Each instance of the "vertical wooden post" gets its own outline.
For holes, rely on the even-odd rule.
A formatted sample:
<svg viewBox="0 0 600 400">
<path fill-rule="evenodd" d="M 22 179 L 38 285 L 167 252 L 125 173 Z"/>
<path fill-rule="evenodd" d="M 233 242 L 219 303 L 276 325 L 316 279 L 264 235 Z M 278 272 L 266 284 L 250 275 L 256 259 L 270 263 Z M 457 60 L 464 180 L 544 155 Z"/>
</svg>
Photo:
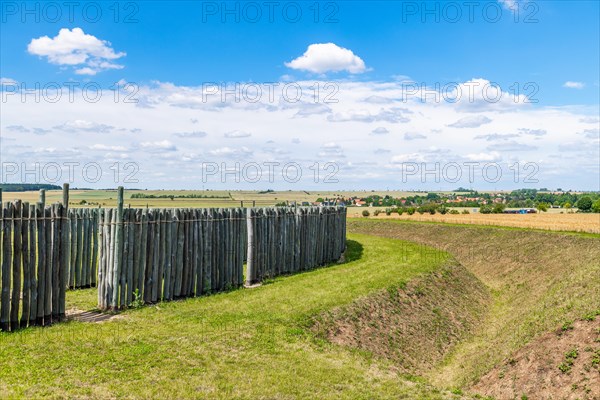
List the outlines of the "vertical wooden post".
<svg viewBox="0 0 600 400">
<path fill-rule="evenodd" d="M 30 224 L 29 203 L 24 202 L 22 206 L 22 219 L 23 219 L 21 235 L 21 247 L 23 272 L 22 309 L 20 324 L 21 329 L 27 327 L 29 321 L 31 298 L 31 276 L 30 253 L 34 253 L 35 249 L 29 250 L 29 230 Z"/>
<path fill-rule="evenodd" d="M 193 212 L 194 226 L 194 247 L 193 252 L 194 262 L 195 280 L 193 283 L 194 287 L 193 292 L 197 297 L 201 294 L 202 278 L 202 265 L 201 260 L 202 254 L 201 231 L 201 224 L 200 220 L 201 214 L 200 210 L 194 208 Z"/>
<path fill-rule="evenodd" d="M 148 239 L 148 209 L 142 211 L 141 220 L 141 240 L 140 238 L 141 245 L 139 258 L 140 269 L 138 279 L 138 287 L 140 296 L 145 292 L 144 284 L 145 282 L 147 268 L 147 253 L 148 249 L 147 245 Z M 142 299 L 143 297 L 139 297 Z"/>
<path fill-rule="evenodd" d="M 248 210 L 247 215 L 246 223 L 247 227 L 247 234 L 248 238 L 247 245 L 247 260 L 246 281 L 246 285 L 251 285 L 256 281 L 255 264 L 255 242 L 254 221 L 255 211 L 253 208 Z"/>
<path fill-rule="evenodd" d="M 171 300 L 173 297 L 173 293 L 172 286 L 173 288 L 172 278 L 174 277 L 173 270 L 175 263 L 174 261 L 177 249 L 173 244 L 173 236 L 175 231 L 175 241 L 177 237 L 177 228 L 179 221 L 179 215 L 174 211 L 168 210 L 166 216 L 166 227 L 165 232 L 166 236 L 165 241 L 166 260 L 164 276 L 164 294 L 165 300 Z"/>
<path fill-rule="evenodd" d="M 128 306 L 132 303 L 133 293 L 133 286 L 134 252 L 134 246 L 136 245 L 135 234 L 136 221 L 135 220 L 135 209 L 129 209 L 128 212 L 128 219 L 127 217 L 128 227 L 127 232 L 128 252 L 126 261 L 127 271 L 125 278 L 126 278 L 127 289 L 126 294 L 125 305 Z"/>
<path fill-rule="evenodd" d="M 125 209 L 123 213 L 123 228 L 122 245 L 123 249 L 120 273 L 119 280 L 119 308 L 124 308 L 127 304 L 126 305 L 127 285 L 128 264 L 129 246 L 129 227 L 130 229 L 129 219 L 130 209 Z"/>
<path fill-rule="evenodd" d="M 99 251 L 98 242 L 98 236 L 101 228 L 99 225 L 99 219 L 100 209 L 95 209 L 97 210 L 93 210 L 92 217 L 92 248 L 91 271 L 91 286 L 97 286 L 98 268 L 98 249 Z"/>
<path fill-rule="evenodd" d="M 12 277 L 12 293 L 11 297 L 10 326 L 11 330 L 17 330 L 19 321 L 18 317 L 19 313 L 19 306 L 21 291 L 21 264 L 22 258 L 21 237 L 22 217 L 21 213 L 22 209 L 22 205 L 20 200 L 16 200 L 13 204 L 13 216 L 14 220 L 13 227 L 13 254 Z"/>
<path fill-rule="evenodd" d="M 3 207 L 3 224 L 2 267 L 2 289 L 0 305 L 0 329 L 3 331 L 8 331 L 10 327 L 10 298 L 11 294 L 10 290 L 11 280 L 12 244 L 12 230 L 13 208 L 10 202 Z"/>
<path fill-rule="evenodd" d="M 119 289 L 123 290 L 123 288 L 119 288 L 119 280 L 122 269 L 123 257 L 123 233 L 124 235 L 123 215 L 124 187 L 118 187 L 117 200 L 116 228 L 115 237 L 115 248 L 114 269 L 112 279 L 111 309 L 115 310 L 118 309 Z"/>
<path fill-rule="evenodd" d="M 60 280 L 60 255 L 61 251 L 60 232 L 61 216 L 62 204 L 58 203 L 52 205 L 52 253 L 52 277 L 51 275 L 52 283 L 52 298 L 51 296 L 52 312 L 51 314 L 53 322 L 58 322 L 59 320 Z"/>
<path fill-rule="evenodd" d="M 130 284 L 132 295 L 133 297 L 136 292 L 141 293 L 141 289 L 139 285 L 140 265 L 141 237 L 142 225 L 141 227 L 142 213 L 142 209 L 136 209 L 133 217 L 134 239 L 133 266 L 133 273 L 132 275 L 133 279 Z"/>
<path fill-rule="evenodd" d="M 155 286 L 157 295 L 157 300 L 162 300 L 164 296 L 164 272 L 166 260 L 166 218 L 169 211 L 168 209 L 161 209 L 159 215 L 159 219 L 158 226 L 160 234 L 160 240 L 157 241 L 156 244 L 159 249 L 159 256 L 158 263 L 157 278 Z"/>
<path fill-rule="evenodd" d="M 60 257 L 58 266 L 59 270 L 58 310 L 57 311 L 59 320 L 65 320 L 66 295 L 66 290 L 68 285 L 67 278 L 67 274 L 69 266 L 69 244 L 68 246 L 69 238 L 68 229 L 69 223 L 67 215 L 67 209 L 65 205 L 59 207 L 60 247 Z M 67 199 L 66 204 L 68 204 L 68 184 L 67 187 Z"/>
<path fill-rule="evenodd" d="M 81 284 L 80 286 L 84 288 L 88 287 L 88 279 L 90 264 L 90 255 L 89 218 L 89 209 L 81 209 L 82 241 L 82 247 L 81 270 Z"/>
<path fill-rule="evenodd" d="M 45 256 L 46 258 L 45 235 L 45 213 L 42 202 L 38 202 L 36 208 L 36 219 L 37 241 L 37 250 L 38 254 L 37 263 L 37 277 L 38 295 L 37 308 L 36 325 L 42 325 L 45 314 L 45 270 L 46 263 Z"/>
<path fill-rule="evenodd" d="M 98 220 L 99 236 L 99 241 L 100 245 L 99 254 L 100 260 L 98 270 L 97 296 L 98 306 L 99 309 L 104 309 L 103 298 L 102 294 L 104 289 L 104 268 L 106 257 L 106 253 L 104 245 L 104 215 L 103 210 L 99 210 Z"/>
<path fill-rule="evenodd" d="M 172 294 L 174 298 L 181 297 L 184 254 L 185 226 L 183 221 L 181 220 L 185 218 L 182 214 L 180 209 L 175 210 L 178 222 L 177 238 L 173 238 L 176 245 L 176 263 L 173 267 L 175 272 L 174 288 Z"/>
<path fill-rule="evenodd" d="M 154 266 L 154 250 L 157 246 L 155 245 L 154 234 L 155 236 L 154 210 L 148 209 L 147 216 L 148 220 L 147 227 L 146 250 L 147 248 L 146 264 L 144 288 L 143 297 L 145 303 L 151 303 L 152 301 L 153 270 Z"/>
<path fill-rule="evenodd" d="M 38 295 L 36 271 L 36 259 L 39 255 L 36 257 L 37 253 L 36 248 L 37 233 L 36 227 L 37 213 L 35 205 L 31 204 L 29 207 L 29 256 L 30 282 L 30 290 L 31 294 L 30 303 L 30 308 L 28 326 L 36 325 Z"/>
<path fill-rule="evenodd" d="M 77 209 L 75 214 L 76 222 L 76 232 L 73 232 L 76 234 L 75 243 L 76 250 L 75 267 L 74 274 L 75 272 L 74 287 L 79 288 L 83 286 L 83 278 L 82 280 L 83 272 L 84 241 L 83 238 L 83 209 Z"/>
<path fill-rule="evenodd" d="M 70 222 L 68 218 L 69 202 L 69 183 L 63 183 L 62 198 L 63 209 L 64 213 L 61 225 L 61 230 L 65 232 L 62 236 L 63 244 L 63 251 L 66 253 L 60 258 L 63 258 L 64 266 L 61 262 L 61 268 L 65 268 L 65 274 L 67 282 L 65 282 L 65 285 L 69 285 L 68 281 L 69 277 L 70 269 L 70 243 L 69 236 L 70 226 Z"/>
<path fill-rule="evenodd" d="M 108 209 L 107 212 L 108 233 L 107 237 L 108 255 L 108 259 L 105 283 L 106 281 L 106 287 L 105 300 L 106 308 L 110 308 L 112 303 L 113 293 L 119 289 L 113 286 L 114 284 L 115 274 L 114 270 L 115 268 L 116 250 L 115 243 L 117 223 L 117 209 Z"/>
</svg>

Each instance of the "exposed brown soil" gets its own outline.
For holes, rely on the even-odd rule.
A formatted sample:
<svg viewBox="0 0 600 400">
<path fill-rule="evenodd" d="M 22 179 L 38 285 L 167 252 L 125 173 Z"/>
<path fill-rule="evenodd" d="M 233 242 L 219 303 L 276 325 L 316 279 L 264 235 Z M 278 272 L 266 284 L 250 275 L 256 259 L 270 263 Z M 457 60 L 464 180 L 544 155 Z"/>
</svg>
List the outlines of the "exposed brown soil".
<svg viewBox="0 0 600 400">
<path fill-rule="evenodd" d="M 316 319 L 313 329 L 319 336 L 324 337 L 334 343 L 368 351 L 395 361 L 395 365 L 404 372 L 413 374 L 425 372 L 435 366 L 456 343 L 470 334 L 476 327 L 490 299 L 484 285 L 459 264 L 453 262 L 443 266 L 440 270 L 409 282 L 405 285 L 398 285 L 357 300 L 349 305 L 327 312 Z"/>
<path fill-rule="evenodd" d="M 98 311 L 86 311 L 74 309 L 66 310 L 66 316 L 68 320 L 73 320 L 83 322 L 87 322 L 94 323 L 103 322 L 114 319 L 119 319 L 125 317 L 118 314 L 114 314 L 102 313 Z"/>
<path fill-rule="evenodd" d="M 571 329 L 547 333 L 519 350 L 510 358 L 484 376 L 471 390 L 475 393 L 500 399 L 509 399 L 520 398 L 524 395 L 531 399 L 600 399 L 600 317 L 593 321 L 578 321 L 573 324 Z M 564 373 L 559 367 L 563 367 Z"/>
</svg>

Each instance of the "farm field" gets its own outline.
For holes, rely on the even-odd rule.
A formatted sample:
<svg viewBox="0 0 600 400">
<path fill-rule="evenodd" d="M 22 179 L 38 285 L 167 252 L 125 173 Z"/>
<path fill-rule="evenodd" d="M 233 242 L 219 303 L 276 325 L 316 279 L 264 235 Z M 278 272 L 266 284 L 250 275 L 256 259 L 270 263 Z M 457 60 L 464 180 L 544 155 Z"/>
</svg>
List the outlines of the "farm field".
<svg viewBox="0 0 600 400">
<path fill-rule="evenodd" d="M 588 213 L 565 213 L 561 214 L 555 210 L 546 213 L 528 214 L 481 214 L 477 213 L 453 215 L 449 214 L 442 215 L 438 213 L 431 215 L 426 213 L 421 215 L 417 213 L 410 215 L 406 214 L 400 215 L 393 213 L 388 217 L 381 208 L 368 207 L 355 207 L 353 208 L 348 208 L 348 217 L 361 218 L 363 209 L 368 209 L 371 215 L 368 219 L 385 220 L 395 220 L 460 224 L 466 224 L 500 226 L 558 231 L 566 231 L 596 233 L 600 233 L 600 214 Z M 373 210 L 380 209 L 381 213 L 375 217 L 373 214 Z"/>
<path fill-rule="evenodd" d="M 234 190 L 229 191 L 225 190 L 126 190 L 126 203 L 132 207 L 185 207 L 239 207 L 242 200 L 245 207 L 252 207 L 252 201 L 256 202 L 257 207 L 271 206 L 283 201 L 313 202 L 320 198 L 342 196 L 347 197 L 374 194 L 388 195 L 396 197 L 414 195 L 421 192 L 402 192 L 398 191 L 382 192 L 358 191 L 352 192 L 300 191 L 266 191 Z M 83 190 L 71 189 L 70 194 L 71 207 L 86 206 L 79 203 L 84 200 L 94 206 L 115 207 L 117 195 L 117 190 Z M 31 202 L 38 201 L 39 195 L 38 190 L 28 192 L 3 192 L 2 196 L 5 201 L 18 199 Z M 205 196 L 205 198 L 176 198 L 172 200 L 168 198 L 130 198 L 136 194 L 162 196 L 166 195 L 183 196 L 195 195 L 200 196 Z M 47 190 L 46 195 L 46 201 L 50 203 L 60 201 L 63 193 L 59 190 Z"/>
<path fill-rule="evenodd" d="M 272 206 L 280 202 L 313 202 L 320 197 L 324 198 L 341 195 L 345 197 L 373 194 L 400 196 L 414 195 L 420 192 L 383 191 L 379 192 L 356 191 L 358 192 L 288 191 L 261 193 L 256 191 L 162 191 L 158 190 L 150 191 L 126 190 L 125 206 L 138 207 L 179 208 L 240 207 L 242 200 L 245 207 L 250 207 L 254 204 L 258 207 Z M 463 215 L 419 214 L 399 216 L 396 212 L 390 216 L 384 215 L 385 208 L 377 207 L 348 207 L 348 217 L 361 217 L 364 210 L 368 210 L 373 218 L 388 218 L 427 222 L 440 222 L 462 224 L 491 225 L 550 230 L 600 233 L 600 214 L 565 213 L 562 209 L 551 209 L 543 213 L 523 215 L 505 214 L 482 214 L 474 213 Z M 70 190 L 70 207 L 115 207 L 117 194 L 116 190 Z M 30 202 L 37 202 L 40 194 L 36 191 L 30 192 L 3 192 L 4 201 L 19 199 Z M 213 196 L 212 198 L 137 198 L 130 197 L 140 193 L 157 196 L 168 194 L 183 196 L 190 195 Z M 46 203 L 59 202 L 62 198 L 62 191 L 46 191 Z M 375 210 L 382 210 L 377 217 L 372 216 Z M 84 199 L 87 204 L 80 204 Z M 466 208 L 471 212 L 473 208 Z"/>
<path fill-rule="evenodd" d="M 396 197 L 423 194 L 423 192 L 383 191 L 379 192 L 363 191 L 255 191 L 194 190 L 126 190 L 126 203 L 132 207 L 186 207 L 238 207 L 243 200 L 246 207 L 252 206 L 252 201 L 256 202 L 256 207 L 271 206 L 279 202 L 313 202 L 320 197 L 324 198 L 341 196 L 346 197 L 371 195 L 373 194 L 388 195 Z M 111 207 L 116 205 L 116 190 L 83 190 L 71 189 L 70 194 L 70 202 L 72 207 L 83 206 L 79 204 L 82 200 L 92 204 Z M 38 201 L 39 191 L 30 191 L 28 192 L 3 192 L 3 199 L 7 201 L 18 199 L 31 202 Z M 206 197 L 204 198 L 176 198 L 172 200 L 168 198 L 130 198 L 137 193 L 151 196 L 171 195 L 178 196 L 186 196 L 193 195 Z M 47 202 L 56 202 L 61 200 L 62 192 L 58 190 L 47 190 L 46 195 Z"/>
</svg>

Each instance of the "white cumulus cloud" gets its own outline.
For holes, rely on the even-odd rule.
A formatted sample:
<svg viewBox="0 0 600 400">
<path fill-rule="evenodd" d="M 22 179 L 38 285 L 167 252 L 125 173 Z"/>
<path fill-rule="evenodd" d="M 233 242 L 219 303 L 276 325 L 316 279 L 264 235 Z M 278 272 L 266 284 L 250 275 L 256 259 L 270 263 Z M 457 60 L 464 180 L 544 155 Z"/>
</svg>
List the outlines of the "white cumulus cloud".
<svg viewBox="0 0 600 400">
<path fill-rule="evenodd" d="M 30 54 L 42 57 L 46 57 L 50 63 L 62 66 L 70 66 L 76 68 L 74 73 L 86 75 L 94 75 L 99 72 L 111 69 L 122 69 L 123 65 L 115 64 L 113 61 L 125 56 L 125 52 L 115 52 L 108 41 L 102 40 L 92 35 L 87 34 L 80 28 L 74 28 L 71 30 L 64 28 L 59 31 L 58 35 L 52 38 L 44 36 L 31 40 L 27 49 Z"/>
<path fill-rule="evenodd" d="M 585 85 L 581 82 L 572 81 L 568 81 L 563 84 L 563 87 L 573 89 L 583 89 Z"/>
<path fill-rule="evenodd" d="M 476 116 L 471 116 L 462 118 L 457 121 L 453 123 L 448 125 L 448 127 L 461 128 L 476 128 L 493 121 L 489 118 L 482 115 L 478 115 Z"/>
<path fill-rule="evenodd" d="M 149 152 L 156 153 L 175 151 L 177 150 L 176 146 L 171 142 L 167 140 L 162 140 L 164 141 L 144 142 L 140 143 L 141 147 Z"/>
<path fill-rule="evenodd" d="M 333 43 L 318 43 L 309 45 L 307 49 L 303 55 L 285 64 L 289 68 L 321 74 L 328 72 L 333 72 L 346 71 L 353 74 L 363 73 L 367 70 L 364 61 L 350 50 L 345 48 L 340 47 Z"/>
<path fill-rule="evenodd" d="M 236 130 L 228 132 L 227 131 L 224 135 L 225 138 L 235 139 L 242 138 L 250 137 L 252 133 Z"/>
</svg>

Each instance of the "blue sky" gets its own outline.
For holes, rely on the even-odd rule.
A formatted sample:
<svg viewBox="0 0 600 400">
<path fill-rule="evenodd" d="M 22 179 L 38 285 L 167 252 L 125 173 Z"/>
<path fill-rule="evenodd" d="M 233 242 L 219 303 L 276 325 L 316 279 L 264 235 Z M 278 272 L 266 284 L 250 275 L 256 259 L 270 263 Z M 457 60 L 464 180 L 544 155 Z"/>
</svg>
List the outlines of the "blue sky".
<svg viewBox="0 0 600 400">
<path fill-rule="evenodd" d="M 101 20 L 93 23 L 85 22 L 83 7 L 74 9 L 75 22 L 69 23 L 67 9 L 62 9 L 63 17 L 56 24 L 49 21 L 51 10 L 40 10 L 40 23 L 33 22 L 36 15 L 23 15 L 24 7 L 20 6 L 14 15 L 6 10 L 2 27 L 2 72 L 8 76 L 20 75 L 20 82 L 71 77 L 28 54 L 26 45 L 34 37 L 57 34 L 59 28 L 81 27 L 85 32 L 113 43 L 114 49 L 128 53 L 123 62 L 126 68 L 96 77 L 108 83 L 122 79 L 138 82 L 157 80 L 191 86 L 206 81 L 277 81 L 281 75 L 291 73 L 282 63 L 302 53 L 310 43 L 332 42 L 353 50 L 373 69 L 359 78 L 364 79 L 384 80 L 396 75 L 406 75 L 418 81 L 433 82 L 463 81 L 476 76 L 489 76 L 502 85 L 534 80 L 540 87 L 540 96 L 546 104 L 598 104 L 600 1 L 540 1 L 533 7 L 520 9 L 517 23 L 513 11 L 503 8 L 500 21 L 493 23 L 498 8 L 479 2 L 473 9 L 473 23 L 469 21 L 469 9 L 461 5 L 462 16 L 453 24 L 454 11 L 443 3 L 429 2 L 424 8 L 420 2 L 385 1 L 364 3 L 356 1 L 321 2 L 316 23 L 314 2 L 294 2 L 303 13 L 298 23 L 293 23 L 293 6 L 284 17 L 283 6 L 275 8 L 273 22 L 269 22 L 265 2 L 258 2 L 263 16 L 256 23 L 252 22 L 251 8 L 245 9 L 243 3 L 230 2 L 227 7 L 235 11 L 236 3 L 239 13 L 224 15 L 220 2 L 179 2 L 141 1 L 133 7 L 122 1 L 118 23 L 114 23 L 115 13 L 112 3 L 103 3 Z M 575 92 L 562 89 L 562 83 L 570 80 L 588 82 L 587 89 Z M 426 15 L 427 9 L 436 10 L 436 3 L 439 11 Z M 211 5 L 216 4 L 220 10 L 212 11 Z M 132 22 L 123 22 L 130 14 Z M 95 8 L 89 8 L 91 17 Z"/>
<path fill-rule="evenodd" d="M 160 168 L 145 164 L 148 159 L 156 161 L 158 150 L 143 152 L 159 142 L 175 160 L 185 159 L 184 150 L 191 152 L 196 162 L 225 154 L 262 161 L 277 155 L 264 147 L 277 146 L 280 157 L 295 159 L 311 153 L 316 161 L 338 162 L 347 175 L 338 186 L 404 186 L 395 175 L 385 174 L 361 180 L 355 164 L 363 162 L 367 170 L 386 170 L 393 159 L 411 162 L 446 162 L 472 160 L 480 153 L 482 162 L 537 162 L 546 173 L 538 186 L 563 186 L 574 182 L 581 188 L 598 189 L 597 149 L 600 55 L 600 1 L 541 1 L 497 0 L 475 2 L 471 10 L 462 2 L 279 2 L 270 22 L 268 2 L 228 2 L 226 7 L 234 12 L 224 15 L 223 2 L 163 1 L 118 2 L 118 11 L 113 2 L 89 2 L 87 15 L 83 10 L 86 1 L 73 10 L 74 20 L 69 22 L 68 9 L 61 8 L 62 18 L 54 18 L 56 10 L 44 8 L 44 3 L 27 2 L 28 15 L 21 2 L 2 2 L 0 76 L 5 84 L 16 83 L 33 89 L 35 83 L 62 82 L 97 83 L 107 89 L 118 81 L 138 86 L 141 103 L 128 111 L 130 119 L 116 120 L 114 114 L 125 109 L 101 102 L 92 105 L 69 103 L 62 106 L 2 99 L 3 159 L 25 159 L 28 154 L 47 154 L 50 160 L 52 152 L 36 151 L 35 128 L 60 142 L 72 143 L 73 158 L 113 160 L 88 149 L 105 147 L 124 154 L 134 154 L 144 180 L 151 187 Z M 298 82 L 303 88 L 313 82 L 337 82 L 339 102 L 317 112 L 280 107 L 254 122 L 251 108 L 211 114 L 181 97 L 193 96 L 207 82 L 227 83 L 266 82 Z M 490 82 L 499 85 L 504 96 L 528 94 L 536 103 L 511 107 L 497 104 L 465 108 L 457 104 L 444 104 L 421 109 L 418 101 L 398 104 L 367 101 L 387 90 L 388 99 L 397 100 L 397 82 L 411 82 L 431 90 L 449 83 Z M 573 150 L 573 159 L 584 160 L 576 151 L 585 152 L 586 176 L 574 179 L 560 164 L 548 164 L 554 155 Z M 79 27 L 82 46 L 71 54 L 60 54 L 59 30 L 66 29 L 71 33 Z M 457 121 L 476 115 L 485 123 L 473 122 L 459 140 L 480 143 L 478 148 L 457 148 Z M 367 118 L 363 115 L 406 107 L 404 119 Z M 206 143 L 180 143 L 177 133 L 200 131 Z M 365 138 L 381 144 L 366 156 L 357 145 Z M 155 107 L 157 121 L 147 129 L 143 127 L 148 106 Z M 318 141 L 308 130 L 331 133 L 331 141 Z M 424 116 L 423 121 L 454 119 L 441 124 L 419 124 L 411 114 Z M 535 123 L 544 117 L 561 119 L 563 126 Z M 65 57 L 85 53 L 88 61 L 76 64 Z M 240 139 L 234 145 L 216 147 L 222 137 Z M 97 53 L 85 48 L 92 36 L 100 48 Z M 525 130 L 547 132 L 522 141 Z M 528 186 L 508 180 L 493 186 Z M 68 130 L 79 132 L 79 143 L 72 142 Z M 334 47 L 317 47 L 308 55 L 309 46 L 332 43 Z M 177 182 L 162 181 L 153 186 L 182 185 Z M 388 153 L 378 152 L 402 143 L 403 150 L 396 148 Z M 427 186 L 444 186 L 444 182 L 420 182 Z M 253 23 L 255 5 L 263 14 Z M 29 126 L 28 112 L 39 126 Z M 101 10 L 99 21 L 92 21 L 96 10 Z M 519 148 L 519 160 L 514 159 L 513 147 Z M 167 166 L 174 161 L 161 152 Z M 57 120 L 56 111 L 64 113 L 64 121 Z M 138 137 L 117 135 L 127 130 Z M 289 127 L 301 123 L 306 131 Z M 97 136 L 94 127 L 109 134 Z M 390 135 L 371 133 L 379 128 Z M 303 13 L 293 24 L 297 9 Z M 297 143 L 306 146 L 296 153 Z M 503 135 L 494 143 L 494 134 Z"/>
</svg>

